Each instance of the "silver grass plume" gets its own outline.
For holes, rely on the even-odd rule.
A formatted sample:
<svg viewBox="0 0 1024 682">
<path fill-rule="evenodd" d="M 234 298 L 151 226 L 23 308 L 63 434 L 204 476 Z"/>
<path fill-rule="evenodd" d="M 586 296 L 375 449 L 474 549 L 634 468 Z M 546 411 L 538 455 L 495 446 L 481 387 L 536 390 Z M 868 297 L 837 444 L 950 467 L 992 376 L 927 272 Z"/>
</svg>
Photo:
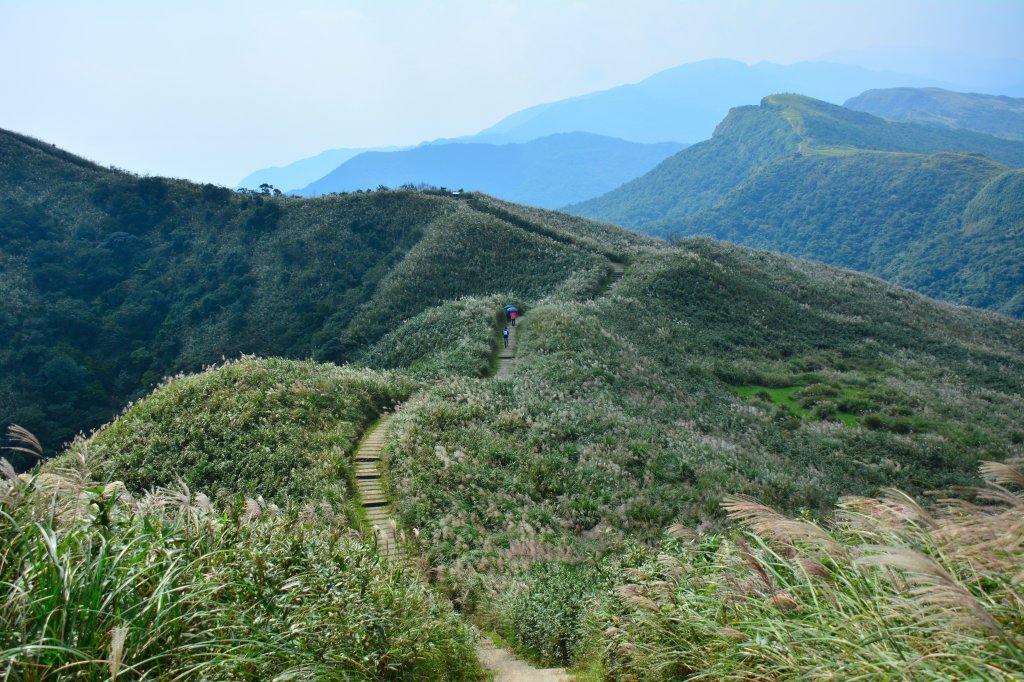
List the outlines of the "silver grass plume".
<svg viewBox="0 0 1024 682">
<path fill-rule="evenodd" d="M 721 504 L 730 518 L 741 522 L 759 535 L 787 544 L 798 541 L 814 546 L 832 556 L 847 556 L 847 551 L 825 531 L 814 524 L 790 518 L 783 515 L 751 498 L 744 496 L 726 497 Z"/>
<path fill-rule="evenodd" d="M 115 626 L 111 632 L 111 640 L 109 658 L 108 660 L 110 673 L 112 681 L 116 682 L 120 674 L 125 651 L 125 644 L 128 632 L 127 627 L 121 626 Z"/>
<path fill-rule="evenodd" d="M 976 598 L 939 564 L 930 557 L 910 548 L 885 546 L 866 546 L 863 551 L 871 553 L 862 555 L 855 560 L 856 565 L 894 569 L 906 574 L 909 593 L 920 614 L 928 620 L 938 620 L 947 618 L 964 626 L 1003 636 L 1001 627 Z"/>
</svg>

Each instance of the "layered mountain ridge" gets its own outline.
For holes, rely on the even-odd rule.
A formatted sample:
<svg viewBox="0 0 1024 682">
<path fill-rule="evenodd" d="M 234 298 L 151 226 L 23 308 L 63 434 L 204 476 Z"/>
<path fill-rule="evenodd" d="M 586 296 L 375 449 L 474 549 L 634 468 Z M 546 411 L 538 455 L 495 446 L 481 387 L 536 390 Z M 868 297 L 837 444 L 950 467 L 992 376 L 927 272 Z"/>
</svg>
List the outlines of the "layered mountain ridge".
<svg viewBox="0 0 1024 682">
<path fill-rule="evenodd" d="M 1012 315 L 1021 315 L 1021 274 L 1018 253 L 1020 222 L 1019 166 L 1024 165 L 1024 144 L 971 131 L 953 130 L 890 121 L 798 95 L 776 95 L 765 98 L 759 107 L 737 107 L 720 123 L 713 138 L 676 154 L 646 175 L 596 199 L 568 208 L 572 213 L 613 222 L 661 236 L 707 235 L 761 248 L 774 249 L 872 273 L 943 299 L 990 308 Z"/>
</svg>

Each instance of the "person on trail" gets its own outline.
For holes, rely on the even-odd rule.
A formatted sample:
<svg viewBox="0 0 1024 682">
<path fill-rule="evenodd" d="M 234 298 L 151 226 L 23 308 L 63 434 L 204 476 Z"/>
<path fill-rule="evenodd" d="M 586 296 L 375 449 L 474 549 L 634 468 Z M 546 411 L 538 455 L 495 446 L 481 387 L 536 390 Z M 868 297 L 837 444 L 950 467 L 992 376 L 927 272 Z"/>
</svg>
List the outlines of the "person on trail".
<svg viewBox="0 0 1024 682">
<path fill-rule="evenodd" d="M 509 317 L 511 321 L 511 325 L 514 326 L 516 325 L 516 320 L 518 312 L 514 309 L 509 312 Z"/>
<path fill-rule="evenodd" d="M 509 346 L 509 330 L 507 326 L 503 328 L 502 334 L 504 343 L 504 347 L 507 349 Z"/>
</svg>

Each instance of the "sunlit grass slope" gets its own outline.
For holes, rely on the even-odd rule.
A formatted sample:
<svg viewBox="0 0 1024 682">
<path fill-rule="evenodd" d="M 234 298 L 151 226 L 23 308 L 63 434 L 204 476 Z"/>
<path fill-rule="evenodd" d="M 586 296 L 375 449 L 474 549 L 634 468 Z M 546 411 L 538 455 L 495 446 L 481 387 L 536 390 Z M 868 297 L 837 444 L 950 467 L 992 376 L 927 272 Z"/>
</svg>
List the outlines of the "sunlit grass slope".
<svg viewBox="0 0 1024 682">
<path fill-rule="evenodd" d="M 866 276 L 699 239 L 673 247 L 632 251 L 626 277 L 607 295 L 587 301 L 550 301 L 529 310 L 519 328 L 518 365 L 508 380 L 451 379 L 417 397 L 400 413 L 390 466 L 394 494 L 403 523 L 420 529 L 421 547 L 442 570 L 440 578 L 460 605 L 550 661 L 571 659 L 587 609 L 547 622 L 542 609 L 527 614 L 513 597 L 519 589 L 536 589 L 539 600 L 569 598 L 582 583 L 600 593 L 601 571 L 592 561 L 593 552 L 616 555 L 621 542 L 656 541 L 665 527 L 677 521 L 708 530 L 726 522 L 719 503 L 728 495 L 746 494 L 791 513 L 826 514 L 844 494 L 872 495 L 892 485 L 917 493 L 976 482 L 979 461 L 1004 459 L 1021 452 L 1024 373 L 1024 326 L 993 314 L 940 304 Z M 741 398 L 738 386 L 793 387 L 799 410 L 759 397 Z M 550 567 L 570 563 L 569 574 Z"/>
<path fill-rule="evenodd" d="M 134 493 L 180 481 L 212 497 L 229 499 L 234 495 L 262 496 L 281 504 L 324 500 L 342 504 L 348 496 L 352 452 L 361 435 L 379 415 L 410 395 L 415 385 L 400 376 L 306 361 L 242 358 L 194 375 L 173 377 L 86 441 L 77 442 L 72 451 L 88 451 L 95 459 L 95 473 L 120 479 Z"/>
</svg>

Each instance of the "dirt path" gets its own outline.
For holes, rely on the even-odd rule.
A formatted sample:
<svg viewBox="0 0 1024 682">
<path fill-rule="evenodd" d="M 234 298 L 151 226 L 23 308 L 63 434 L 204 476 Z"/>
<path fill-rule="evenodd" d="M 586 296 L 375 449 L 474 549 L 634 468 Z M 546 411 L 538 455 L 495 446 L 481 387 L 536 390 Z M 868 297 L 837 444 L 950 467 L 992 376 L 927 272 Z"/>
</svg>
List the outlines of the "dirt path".
<svg viewBox="0 0 1024 682">
<path fill-rule="evenodd" d="M 501 348 L 499 354 L 499 366 L 497 371 L 494 376 L 498 378 L 506 377 L 515 363 L 515 357 L 514 353 L 515 349 L 516 330 L 516 326 L 508 325 L 509 333 L 509 343 L 507 348 Z"/>
<path fill-rule="evenodd" d="M 489 671 L 495 673 L 494 682 L 543 682 L 570 681 L 576 679 L 573 675 L 566 673 L 564 669 L 538 669 L 517 658 L 505 649 L 499 648 L 489 639 L 484 639 L 478 646 L 477 651 L 478 659 L 483 667 Z"/>
<path fill-rule="evenodd" d="M 354 455 L 356 471 L 357 490 L 365 513 L 376 535 L 382 555 L 398 562 L 407 562 L 409 558 L 404 547 L 399 542 L 396 522 L 381 485 L 382 466 L 381 459 L 387 429 L 394 415 L 388 414 L 379 421 L 376 426 L 363 437 Z M 482 667 L 493 673 L 495 682 L 550 682 L 575 680 L 574 676 L 559 668 L 539 669 L 517 658 L 508 650 L 498 647 L 488 638 L 483 638 L 477 648 L 477 655 Z M 498 370 L 493 377 L 498 378 L 507 377 L 516 362 L 514 350 L 517 327 L 509 325 L 509 346 L 500 349 Z M 621 280 L 621 267 L 617 266 L 613 281 Z"/>
</svg>

